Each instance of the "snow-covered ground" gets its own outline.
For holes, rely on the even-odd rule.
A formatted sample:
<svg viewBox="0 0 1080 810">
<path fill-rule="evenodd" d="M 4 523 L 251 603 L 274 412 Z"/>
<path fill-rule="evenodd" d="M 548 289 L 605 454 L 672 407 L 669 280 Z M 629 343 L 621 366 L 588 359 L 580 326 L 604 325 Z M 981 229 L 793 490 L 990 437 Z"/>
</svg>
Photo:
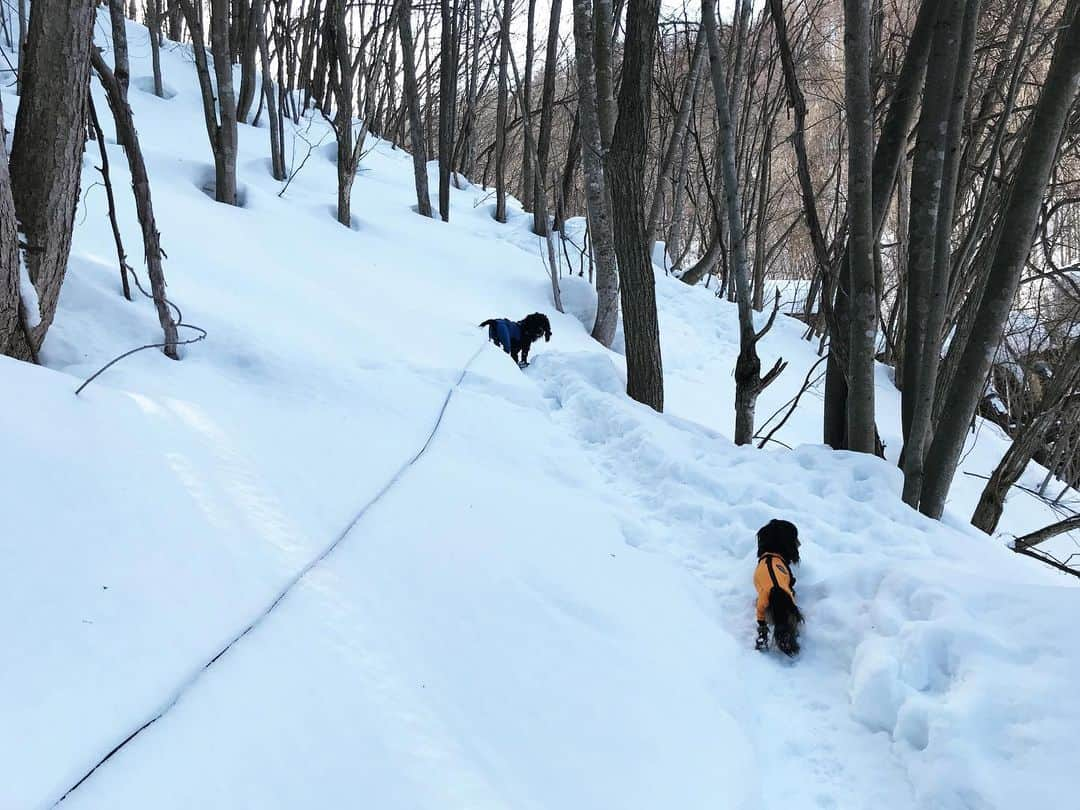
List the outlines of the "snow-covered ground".
<svg viewBox="0 0 1080 810">
<path fill-rule="evenodd" d="M 2 447 L 0 609 L 0 808 L 47 808 L 135 729 L 166 711 L 65 798 L 71 808 L 542 808 L 554 810 L 770 808 L 1006 808 L 1069 803 L 1071 747 L 1080 707 L 1070 687 L 1080 669 L 1079 590 L 1068 580 L 966 526 L 980 483 L 962 475 L 943 525 L 924 519 L 901 504 L 894 465 L 819 447 L 820 395 L 811 390 L 770 451 L 734 447 L 729 439 L 737 329 L 732 306 L 658 274 L 668 413 L 661 416 L 625 398 L 622 358 L 588 339 L 592 295 L 583 279 L 564 278 L 568 315 L 554 313 L 539 244 L 519 211 L 506 226 L 492 221 L 493 199 L 474 186 L 454 191 L 450 225 L 415 216 L 409 156 L 381 142 L 366 157 L 354 191 L 354 230 L 335 223 L 331 138 L 318 118 L 286 132 L 293 167 L 317 146 L 285 193 L 269 176 L 265 128 L 240 127 L 242 208 L 219 206 L 201 190 L 212 172 L 189 50 L 170 44 L 162 56 L 171 99 L 146 94 L 149 54 L 146 30 L 131 24 L 132 103 L 149 166 L 171 297 L 210 336 L 174 363 L 153 350 L 133 355 L 75 397 L 77 383 L 121 351 L 159 338 L 151 303 L 123 301 L 91 144 L 68 281 L 39 368 L 0 358 Z M 773 516 L 797 522 L 805 544 L 798 596 L 808 620 L 798 662 L 752 651 L 754 531 Z M 555 331 L 524 374 L 484 339 L 479 320 L 546 311 Z M 761 422 L 794 394 L 817 357 L 797 322 L 783 318 L 762 345 L 765 363 L 782 354 L 792 364 L 758 404 Z M 120 147 L 108 143 L 129 254 L 141 252 Z M 898 398 L 882 368 L 878 412 L 891 457 L 898 451 Z M 964 462 L 969 472 L 987 473 L 1006 445 L 988 424 Z M 1002 530 L 1016 533 L 1053 519 L 1034 504 L 1010 500 Z M 288 590 L 286 597 L 207 669 L 202 667 Z M 13 127 L 17 98 L 4 89 L 6 124 Z"/>
</svg>

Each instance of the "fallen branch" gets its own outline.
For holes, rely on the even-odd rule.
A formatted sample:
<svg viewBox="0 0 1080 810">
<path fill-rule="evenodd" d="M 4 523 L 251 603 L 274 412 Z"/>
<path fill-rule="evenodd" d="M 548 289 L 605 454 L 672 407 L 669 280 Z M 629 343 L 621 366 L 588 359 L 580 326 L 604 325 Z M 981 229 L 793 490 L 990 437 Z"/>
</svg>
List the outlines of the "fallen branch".
<svg viewBox="0 0 1080 810">
<path fill-rule="evenodd" d="M 1024 551 L 1061 534 L 1080 529 L 1080 515 L 1075 515 L 1014 539 L 1012 547 L 1014 551 Z"/>
</svg>

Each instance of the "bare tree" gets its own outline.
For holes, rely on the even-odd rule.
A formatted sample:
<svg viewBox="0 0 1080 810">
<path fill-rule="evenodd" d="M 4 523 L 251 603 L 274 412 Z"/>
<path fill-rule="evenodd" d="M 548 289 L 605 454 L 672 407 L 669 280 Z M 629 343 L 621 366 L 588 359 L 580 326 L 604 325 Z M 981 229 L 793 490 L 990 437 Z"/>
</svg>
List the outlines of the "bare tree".
<svg viewBox="0 0 1080 810">
<path fill-rule="evenodd" d="M 126 31 L 125 8 L 124 0 L 109 0 L 109 6 L 115 74 L 116 79 L 126 94 L 129 84 L 130 72 Z"/>
<path fill-rule="evenodd" d="M 1016 168 L 1013 185 L 994 239 L 995 249 L 986 279 L 985 289 L 959 362 L 958 371 L 941 409 L 941 419 L 927 455 L 919 510 L 935 519 L 940 517 L 962 450 L 968 425 L 972 418 L 997 345 L 1000 340 L 1032 243 L 1042 201 L 1058 151 L 1060 140 L 1080 83 L 1080 19 L 1077 14 L 1078 0 L 1069 0 L 1063 12 L 1052 59 Z"/>
<path fill-rule="evenodd" d="M 29 345 L 20 311 L 20 258 L 18 246 L 18 228 L 8 166 L 8 157 L 5 137 L 0 137 L 0 355 L 7 355 L 24 360 L 31 360 L 33 356 L 29 352 Z M 2 101 L 0 101 L 0 121 L 2 121 Z"/>
<path fill-rule="evenodd" d="M 931 422 L 951 268 L 951 233 L 963 118 L 969 80 L 970 59 L 974 46 L 974 26 L 979 4 L 978 0 L 948 0 L 940 11 L 928 64 L 928 79 L 924 94 L 912 171 L 911 206 L 909 220 L 909 269 L 907 277 L 904 364 L 902 410 L 905 432 L 903 467 L 905 478 L 903 496 L 908 505 L 917 506 L 922 483 L 924 457 L 931 434 Z"/>
<path fill-rule="evenodd" d="M 26 332 L 17 332 L 7 352 L 21 357 L 36 356 L 55 315 L 57 303 L 66 272 L 75 213 L 79 195 L 81 162 L 85 136 L 86 95 L 93 14 L 92 0 L 72 2 L 57 0 L 37 0 L 31 7 L 23 73 L 23 90 L 15 124 L 10 170 L 15 209 L 26 244 L 25 254 L 28 274 L 39 299 L 40 321 Z"/>
<path fill-rule="evenodd" d="M 502 0 L 499 43 L 499 61 L 495 143 L 496 177 L 496 204 L 495 219 L 499 222 L 507 222 L 506 177 L 506 159 L 507 143 L 506 132 L 508 113 L 508 57 L 510 45 L 510 26 L 512 15 L 512 0 Z"/>
<path fill-rule="evenodd" d="M 410 140 L 414 170 L 414 178 L 417 196 L 417 210 L 420 215 L 431 218 L 433 214 L 431 206 L 426 165 L 426 148 L 418 84 L 415 69 L 415 55 L 411 23 L 411 0 L 398 0 L 397 13 L 397 20 L 403 56 L 403 91 L 408 112 Z"/>
<path fill-rule="evenodd" d="M 656 242 L 661 210 L 666 193 L 674 198 L 678 184 L 675 180 L 676 166 L 680 162 L 684 152 L 683 145 L 698 84 L 698 78 L 705 51 L 703 37 L 699 34 L 696 41 L 690 67 L 685 78 L 679 109 L 672 126 L 672 131 L 664 157 L 659 167 L 656 187 L 651 206 L 647 224 L 647 242 L 650 257 Z"/>
<path fill-rule="evenodd" d="M 439 207 L 441 219 L 449 222 L 450 208 L 450 186 L 454 148 L 456 82 L 459 67 L 457 57 L 458 52 L 457 39 L 458 35 L 456 7 L 452 7 L 451 0 L 440 0 L 441 23 L 440 28 L 441 48 L 440 71 L 439 118 Z"/>
<path fill-rule="evenodd" d="M 627 394 L 658 411 L 663 411 L 664 386 L 653 268 L 647 253 L 644 184 L 644 160 L 650 103 L 652 72 L 659 12 L 659 0 L 628 0 L 627 25 L 622 83 L 619 94 L 618 119 L 605 163 L 605 175 L 610 184 L 616 250 L 621 280 L 620 294 L 626 343 Z"/>
<path fill-rule="evenodd" d="M 253 0 L 251 10 L 252 23 L 255 28 L 257 45 L 261 63 L 261 85 L 268 116 L 271 159 L 271 173 L 275 180 L 282 181 L 287 177 L 284 150 L 284 131 L 283 110 L 278 107 L 277 94 L 272 78 L 269 50 L 267 39 L 264 0 Z"/>
<path fill-rule="evenodd" d="M 229 0 L 210 0 L 210 29 L 216 85 L 211 79 L 206 53 L 201 8 L 197 10 L 190 0 L 180 1 L 191 35 L 202 100 L 205 121 L 215 165 L 215 197 L 217 201 L 232 205 L 237 205 L 236 163 L 237 159 L 237 119 L 229 45 Z"/>
<path fill-rule="evenodd" d="M 92 63 L 105 91 L 115 122 L 118 141 L 123 148 L 127 157 L 138 218 L 141 228 L 148 275 L 151 285 L 152 296 L 165 339 L 164 354 L 173 359 L 179 359 L 177 351 L 177 328 L 165 296 L 165 283 L 159 235 L 154 215 L 149 180 L 126 90 L 95 46 L 91 54 Z"/>
<path fill-rule="evenodd" d="M 1020 430 L 994 470 L 981 495 L 971 520 L 972 524 L 987 533 L 993 533 L 1002 514 L 1006 497 L 1009 490 L 1020 478 L 1051 426 L 1062 421 L 1063 407 L 1080 377 L 1080 339 L 1074 339 L 1071 345 L 1055 368 L 1053 377 L 1042 399 L 1040 413 Z"/>
<path fill-rule="evenodd" d="M 850 449 L 871 454 L 876 450 L 874 365 L 876 350 L 878 312 L 878 297 L 874 265 L 874 240 L 872 197 L 873 106 L 870 78 L 870 0 L 845 0 L 845 88 L 848 135 L 848 216 L 850 224 L 849 250 L 851 278 L 847 377 L 848 387 L 847 434 Z"/>
<path fill-rule="evenodd" d="M 719 28 L 715 12 L 715 0 L 702 0 L 702 22 L 708 48 L 718 125 L 719 158 L 723 180 L 725 209 L 730 243 L 731 271 L 734 281 L 739 320 L 740 352 L 736 362 L 735 426 L 734 439 L 737 444 L 749 444 L 753 438 L 756 401 L 761 391 L 770 384 L 785 367 L 780 359 L 765 376 L 761 377 L 761 363 L 756 348 L 758 342 L 772 326 L 773 318 L 760 333 L 755 329 L 752 313 L 741 195 L 736 166 L 735 141 L 724 55 L 721 50 Z"/>
<path fill-rule="evenodd" d="M 592 250 L 596 264 L 597 312 L 591 336 L 606 347 L 611 345 L 617 328 L 619 299 L 617 263 L 610 212 L 610 201 L 604 174 L 602 137 L 598 112 L 595 81 L 594 40 L 592 27 L 591 0 L 574 0 L 574 29 L 578 86 L 578 113 L 581 128 L 582 158 L 589 229 L 592 239 Z"/>
<path fill-rule="evenodd" d="M 554 110 L 555 76 L 558 56 L 559 34 L 559 27 L 562 5 L 561 0 L 551 0 L 551 6 L 544 72 L 541 109 L 537 145 L 537 161 L 532 198 L 534 215 L 533 230 L 537 235 L 547 236 L 549 232 L 548 213 L 544 188 L 548 170 L 552 138 L 552 123 Z"/>
<path fill-rule="evenodd" d="M 160 98 L 165 96 L 160 57 L 160 50 L 162 31 L 162 0 L 148 0 L 147 9 L 149 38 L 151 47 L 154 88 L 155 95 Z"/>
</svg>

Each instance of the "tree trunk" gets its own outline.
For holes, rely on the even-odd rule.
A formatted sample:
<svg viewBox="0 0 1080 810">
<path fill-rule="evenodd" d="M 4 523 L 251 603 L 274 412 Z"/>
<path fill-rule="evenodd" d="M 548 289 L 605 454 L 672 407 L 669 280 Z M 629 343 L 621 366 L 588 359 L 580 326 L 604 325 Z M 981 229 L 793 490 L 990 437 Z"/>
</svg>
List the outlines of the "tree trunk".
<svg viewBox="0 0 1080 810">
<path fill-rule="evenodd" d="M 179 359 L 177 351 L 177 328 L 166 300 L 160 236 L 156 226 L 148 177 L 126 92 L 101 55 L 99 49 L 94 48 L 91 56 L 94 68 L 100 79 L 113 114 L 116 127 L 117 139 L 126 153 L 139 223 L 141 228 L 148 276 L 150 280 L 153 300 L 164 335 L 164 354 L 173 359 Z"/>
<path fill-rule="evenodd" d="M 88 89 L 87 105 L 90 128 L 88 136 L 97 142 L 102 163 L 100 169 L 105 189 L 108 214 L 117 254 L 118 265 L 123 295 L 126 300 L 132 301 L 133 297 L 131 293 L 126 255 L 116 213 L 116 206 L 107 147 L 103 130 L 97 114 L 92 95 Z"/>
<path fill-rule="evenodd" d="M 534 39 L 536 0 L 527 0 L 527 11 L 523 87 L 523 99 L 522 104 L 523 111 L 522 125 L 524 131 L 531 127 L 527 120 L 531 120 L 532 102 L 532 88 L 534 53 Z M 528 145 L 530 134 L 526 131 L 523 140 L 522 169 L 520 199 L 526 211 L 532 208 L 532 199 L 534 195 L 534 168 L 532 160 L 532 151 Z"/>
<path fill-rule="evenodd" d="M 126 94 L 128 90 L 130 75 L 126 31 L 125 8 L 124 0 L 109 0 L 109 7 L 115 72 L 115 76 Z"/>
<path fill-rule="evenodd" d="M 250 7 L 246 2 L 242 19 L 235 20 L 239 28 L 238 39 L 240 50 L 241 80 L 237 100 L 237 120 L 248 122 L 256 96 L 258 45 L 258 35 L 255 14 L 256 0 L 252 0 Z"/>
<path fill-rule="evenodd" d="M 283 140 L 283 111 L 278 108 L 277 96 L 271 76 L 271 67 L 265 27 L 266 23 L 265 16 L 264 0 L 253 0 L 251 9 L 252 23 L 256 29 L 257 44 L 261 62 L 261 83 L 268 114 L 272 177 L 280 182 L 287 178 Z"/>
<path fill-rule="evenodd" d="M 1080 373 L 1080 339 L 1074 339 L 1070 349 L 1055 368 L 1055 373 L 1040 404 L 1043 409 L 1041 413 L 1022 428 L 994 470 L 982 493 L 971 520 L 974 526 L 989 534 L 993 534 L 1000 519 L 1009 489 L 1017 482 L 1040 445 L 1048 429 L 1056 422 L 1062 422 L 1062 406 L 1066 397 L 1071 391 Z"/>
<path fill-rule="evenodd" d="M 610 148 L 616 123 L 616 111 L 614 97 L 614 90 L 612 46 L 614 26 L 612 0 L 594 0 L 594 26 L 595 79 L 598 114 L 601 134 L 602 154 Z"/>
<path fill-rule="evenodd" d="M 755 235 L 755 246 L 753 264 L 752 291 L 752 308 L 760 313 L 764 308 L 764 294 L 768 229 L 767 209 L 771 184 L 771 163 L 773 128 L 771 124 L 765 127 L 764 141 L 760 154 L 757 182 L 758 186 L 758 196 Z"/>
<path fill-rule="evenodd" d="M 357 156 L 354 147 L 353 118 L 355 69 L 350 48 L 351 44 L 346 21 L 347 0 L 331 0 L 332 5 L 326 11 L 327 31 L 325 47 L 328 52 L 327 57 L 333 67 L 328 79 L 334 100 L 335 110 L 333 121 L 337 151 L 336 167 L 337 181 L 337 219 L 340 224 L 351 228 L 351 191 L 356 174 Z"/>
<path fill-rule="evenodd" d="M 444 222 L 449 222 L 450 188 L 454 147 L 454 132 L 455 78 L 459 69 L 455 58 L 455 22 L 457 15 L 451 7 L 451 0 L 440 0 L 441 18 L 440 32 L 441 44 L 440 67 L 439 120 L 439 207 L 441 218 Z"/>
<path fill-rule="evenodd" d="M 902 392 L 904 500 L 916 509 L 921 489 L 926 448 L 930 440 L 935 387 L 939 369 L 951 264 L 951 241 L 953 213 L 963 125 L 979 0 L 949 0 L 940 12 L 928 65 L 928 75 L 935 78 L 927 82 L 918 129 L 912 175 L 907 302 L 908 315 L 905 321 L 905 362 Z"/>
<path fill-rule="evenodd" d="M 659 168 L 656 186 L 649 214 L 646 232 L 649 255 L 651 256 L 657 240 L 657 235 L 662 204 L 666 195 L 675 196 L 675 185 L 673 177 L 683 152 L 683 144 L 695 98 L 699 75 L 705 50 L 703 37 L 699 34 L 696 39 L 690 67 L 685 80 L 679 108 L 675 119 L 672 124 L 672 134 Z"/>
<path fill-rule="evenodd" d="M 5 138 L 0 138 L 0 354 L 23 360 L 33 360 L 21 313 L 20 284 L 20 258 L 18 245 L 18 228 L 8 166 L 8 158 Z M 2 101 L 0 101 L 0 120 L 2 120 Z"/>
<path fill-rule="evenodd" d="M 629 0 L 623 78 L 619 96 L 619 115 L 605 165 L 605 174 L 610 184 L 616 252 L 621 279 L 620 291 L 626 344 L 627 394 L 658 411 L 663 411 L 663 374 L 655 291 L 655 278 L 645 239 L 645 208 L 644 189 L 645 157 L 655 43 L 658 28 L 659 0 Z"/>
<path fill-rule="evenodd" d="M 153 70 L 154 92 L 156 96 L 160 98 L 164 97 L 164 90 L 160 56 L 160 48 L 162 32 L 162 13 L 161 0 L 149 0 L 148 4 L 150 37 Z"/>
<path fill-rule="evenodd" d="M 1077 0 L 1071 0 L 1063 13 L 1056 40 L 1053 58 L 1035 110 L 1015 173 L 1015 179 L 996 234 L 996 247 L 987 278 L 986 289 L 972 325 L 971 333 L 960 359 L 956 376 L 943 406 L 940 423 L 927 455 L 920 511 L 934 518 L 941 516 L 964 443 L 967 427 L 973 417 L 996 347 L 1000 341 L 1023 269 L 1031 247 L 1042 201 L 1056 158 L 1060 139 L 1080 81 L 1080 20 Z"/>
<path fill-rule="evenodd" d="M 228 0 L 211 0 L 211 37 L 216 85 L 212 82 L 206 56 L 206 50 L 200 10 L 195 8 L 190 0 L 181 0 L 183 9 L 191 35 L 207 131 L 215 164 L 215 200 L 234 206 L 237 202 L 236 189 L 237 127 L 235 102 L 232 87 L 232 72 L 229 56 Z"/>
<path fill-rule="evenodd" d="M 79 197 L 81 163 L 85 136 L 86 95 L 93 16 L 92 1 L 69 2 L 58 0 L 36 0 L 31 7 L 23 76 L 23 92 L 16 119 L 10 163 L 10 171 L 15 209 L 27 247 L 25 255 L 28 273 L 39 298 L 40 322 L 29 329 L 28 351 L 35 357 L 53 320 L 70 253 L 72 228 Z"/>
<path fill-rule="evenodd" d="M 580 119 L 583 169 L 588 223 L 596 269 L 597 311 L 591 336 L 605 347 L 610 347 L 617 329 L 619 304 L 619 282 L 609 196 L 604 173 L 602 137 L 598 112 L 593 54 L 594 37 L 592 27 L 591 0 L 573 0 L 575 49 L 578 84 L 578 114 Z"/>
<path fill-rule="evenodd" d="M 24 82 L 24 76 L 25 52 L 27 33 L 27 19 L 26 4 L 27 0 L 19 0 L 18 14 L 19 28 L 18 63 L 19 72 L 17 77 L 16 92 L 21 95 Z"/>
<path fill-rule="evenodd" d="M 426 149 L 415 65 L 415 55 L 411 24 L 411 0 L 398 0 L 397 18 L 402 50 L 402 62 L 404 78 L 403 88 L 408 114 L 414 175 L 417 198 L 417 213 L 430 219 L 433 215 L 431 206 L 426 165 Z"/>
<path fill-rule="evenodd" d="M 875 409 L 875 360 L 878 314 L 878 299 L 873 257 L 875 240 L 872 201 L 873 108 L 870 77 L 870 0 L 845 0 L 845 93 L 847 109 L 848 149 L 848 219 L 849 223 L 850 295 L 847 378 L 848 388 L 847 429 L 848 448 L 859 452 L 874 453 L 876 448 Z"/>
<path fill-rule="evenodd" d="M 738 445 L 751 443 L 753 437 L 756 401 L 761 391 L 774 380 L 783 367 L 779 361 L 763 379 L 760 374 L 761 364 L 756 349 L 757 342 L 769 327 L 758 334 L 753 323 L 750 285 L 740 185 L 737 176 L 734 129 L 724 55 L 721 51 L 719 28 L 715 12 L 715 0 L 702 0 L 702 26 L 707 42 L 718 123 L 718 144 L 729 239 L 728 243 L 739 318 L 740 349 L 735 368 L 735 424 L 734 441 Z"/>
<path fill-rule="evenodd" d="M 508 55 L 510 44 L 510 25 L 512 14 L 512 0 L 502 0 L 502 14 L 500 22 L 499 49 L 499 63 L 496 124 L 496 206 L 495 219 L 501 223 L 507 222 L 506 165 L 506 151 L 507 143 L 506 132 L 508 113 Z"/>
<path fill-rule="evenodd" d="M 537 163 L 532 194 L 534 214 L 533 230 L 536 235 L 545 236 L 550 232 L 544 185 L 548 172 L 549 156 L 551 144 L 551 132 L 554 107 L 555 79 L 559 40 L 559 26 L 561 11 L 561 0 L 551 0 L 551 4 L 542 95 L 541 115 L 537 143 Z"/>
<path fill-rule="evenodd" d="M 168 38 L 174 42 L 179 42 L 182 37 L 182 31 L 184 15 L 182 7 L 182 0 L 168 0 L 168 9 L 167 13 L 169 28 Z"/>
<path fill-rule="evenodd" d="M 918 106 L 919 96 L 939 6 L 939 0 L 922 0 L 911 37 L 874 153 L 872 187 L 872 202 L 874 217 L 874 233 L 879 234 L 883 226 L 892 190 Z M 846 350 L 850 278 L 848 257 L 845 251 L 832 286 L 825 295 L 834 300 L 830 322 L 830 349 L 827 363 L 823 426 L 824 441 L 836 450 L 848 448 L 847 427 L 848 387 L 846 377 Z"/>
</svg>

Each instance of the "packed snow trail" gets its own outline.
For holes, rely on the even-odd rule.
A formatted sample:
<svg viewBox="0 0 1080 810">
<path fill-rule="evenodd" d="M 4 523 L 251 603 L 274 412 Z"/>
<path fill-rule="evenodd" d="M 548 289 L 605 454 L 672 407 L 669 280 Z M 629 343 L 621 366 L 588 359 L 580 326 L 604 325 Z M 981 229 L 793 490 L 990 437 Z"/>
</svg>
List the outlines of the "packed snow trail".
<svg viewBox="0 0 1080 810">
<path fill-rule="evenodd" d="M 360 508 L 352 520 L 325 548 L 290 579 L 272 602 L 249 622 L 246 627 L 225 644 L 216 654 L 195 671 L 191 677 L 177 688 L 170 699 L 149 719 L 129 734 L 98 761 L 53 804 L 54 808 L 63 802 L 101 767 L 142 732 L 162 718 L 192 688 L 205 672 L 227 653 L 233 646 L 264 621 L 301 580 L 316 566 L 323 562 L 354 529 L 365 516 L 427 451 L 440 427 L 448 405 L 476 358 L 485 347 L 486 341 L 472 355 L 464 365 L 458 378 L 446 393 L 427 437 L 416 453 L 406 460 L 380 490 Z"/>
<path fill-rule="evenodd" d="M 1013 807 L 1037 795 L 1050 802 L 1061 790 L 1050 774 L 1067 767 L 1065 753 L 1041 751 L 1024 726 L 1064 733 L 1068 723 L 1026 689 L 1004 701 L 997 694 L 999 673 L 1037 670 L 1046 679 L 1064 678 L 1076 655 L 1068 639 L 1029 639 L 1021 627 L 1046 607 L 1002 621 L 1004 610 L 985 611 L 1003 585 L 1027 602 L 1040 594 L 1016 581 L 1015 556 L 974 536 L 949 532 L 896 499 L 898 471 L 876 458 L 815 447 L 765 455 L 678 417 L 662 416 L 624 397 L 622 374 L 602 355 L 544 353 L 529 368 L 549 401 L 553 418 L 578 439 L 605 480 L 629 543 L 674 558 L 714 592 L 716 618 L 737 642 L 732 662 L 749 695 L 739 721 L 753 741 L 758 761 L 767 764 L 762 807 L 908 810 Z M 774 652 L 764 655 L 753 650 L 754 623 L 751 575 L 756 561 L 756 530 L 773 517 L 794 521 L 800 529 L 803 563 L 797 568 L 799 604 L 806 616 L 800 657 L 793 664 Z M 971 753 L 991 738 L 1011 767 L 992 772 Z M 977 575 L 969 569 L 972 557 L 981 560 Z M 1038 780 L 1015 777 L 1042 773 Z"/>
</svg>

